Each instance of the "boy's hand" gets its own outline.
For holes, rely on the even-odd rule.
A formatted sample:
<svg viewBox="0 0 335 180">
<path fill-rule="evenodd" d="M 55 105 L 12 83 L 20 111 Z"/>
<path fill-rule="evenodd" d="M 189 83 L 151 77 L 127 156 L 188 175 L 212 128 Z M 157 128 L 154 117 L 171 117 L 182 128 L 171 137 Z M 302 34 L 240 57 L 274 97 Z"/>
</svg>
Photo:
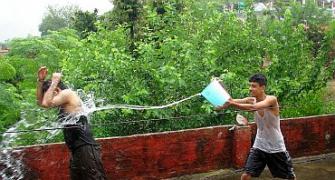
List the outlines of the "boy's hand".
<svg viewBox="0 0 335 180">
<path fill-rule="evenodd" d="M 61 78 L 61 73 L 53 73 L 52 80 L 53 83 L 59 83 Z"/>
<path fill-rule="evenodd" d="M 213 110 L 217 111 L 226 109 L 230 106 L 232 99 L 229 99 L 226 103 L 221 106 L 218 106 Z"/>
<path fill-rule="evenodd" d="M 44 81 L 47 75 L 48 71 L 48 69 L 44 66 L 42 67 L 38 70 L 38 81 Z"/>
<path fill-rule="evenodd" d="M 247 97 L 246 99 L 246 103 L 251 104 L 255 104 L 256 102 L 256 98 L 254 97 Z"/>
</svg>

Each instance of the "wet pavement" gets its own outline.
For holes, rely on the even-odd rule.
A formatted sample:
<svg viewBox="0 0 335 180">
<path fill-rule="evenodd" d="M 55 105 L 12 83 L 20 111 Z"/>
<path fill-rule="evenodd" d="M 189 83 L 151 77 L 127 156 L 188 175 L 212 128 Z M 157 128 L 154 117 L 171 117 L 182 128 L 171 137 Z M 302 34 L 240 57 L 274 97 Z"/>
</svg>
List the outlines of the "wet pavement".
<svg viewBox="0 0 335 180">
<path fill-rule="evenodd" d="M 315 156 L 311 156 L 293 159 L 293 166 L 298 180 L 335 180 L 335 153 L 327 154 Z M 199 174 L 188 175 L 180 177 L 172 178 L 169 180 L 236 180 L 240 179 L 241 174 L 242 174 L 241 170 L 224 169 L 224 170 L 213 171 L 211 172 Z M 258 180 L 263 180 L 276 179 L 272 178 L 271 174 L 268 169 L 265 169 L 259 178 L 252 178 Z"/>
</svg>

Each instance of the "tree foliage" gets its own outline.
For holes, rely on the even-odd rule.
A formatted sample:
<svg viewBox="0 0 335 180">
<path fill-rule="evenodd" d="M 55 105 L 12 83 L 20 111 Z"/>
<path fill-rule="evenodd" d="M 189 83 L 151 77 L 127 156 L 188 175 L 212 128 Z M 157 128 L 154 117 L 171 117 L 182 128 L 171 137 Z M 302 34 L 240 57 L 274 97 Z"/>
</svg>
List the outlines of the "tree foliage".
<svg viewBox="0 0 335 180">
<path fill-rule="evenodd" d="M 16 71 L 14 67 L 11 65 L 7 63 L 1 63 L 0 66 L 0 73 L 1 71 L 0 77 L 0 81 L 8 81 L 14 79 L 15 75 L 16 75 Z"/>
<path fill-rule="evenodd" d="M 224 12 L 214 3 L 204 3 L 193 1 L 184 2 L 181 9 L 176 5 L 177 1 L 171 1 L 160 4 L 164 9 L 164 14 L 157 10 L 157 6 L 149 5 L 143 6 L 141 35 L 143 39 L 135 41 L 137 57 L 130 56 L 134 53 L 127 48 L 127 26 L 118 28 L 111 32 L 100 27 L 97 33 L 89 36 L 80 49 L 72 50 L 63 65 L 63 71 L 67 73 L 68 82 L 74 82 L 74 87 L 94 91 L 97 98 L 105 99 L 108 104 L 133 104 L 150 105 L 165 104 L 199 92 L 208 84 L 212 76 L 220 76 L 224 81 L 233 97 L 240 97 L 248 95 L 247 83 L 248 77 L 254 73 L 261 72 L 267 75 L 269 79 L 269 93 L 277 95 L 281 103 L 288 105 L 299 100 L 299 96 L 318 90 L 323 87 L 330 76 L 331 70 L 325 66 L 326 60 L 322 53 L 329 51 L 325 49 L 313 54 L 313 42 L 309 38 L 303 23 L 297 23 L 290 9 L 286 9 L 282 20 L 269 17 L 259 17 L 251 13 L 247 19 L 241 19 L 233 12 Z M 170 109 L 155 111 L 113 111 L 96 117 L 96 119 L 113 119 L 105 121 L 120 122 L 130 119 L 139 119 L 162 118 L 196 114 L 212 114 L 212 107 L 198 99 Z M 175 122 L 161 121 L 158 126 L 156 122 L 147 123 L 143 128 L 136 124 L 130 127 L 120 126 L 110 127 L 108 131 L 124 134 L 131 132 L 136 133 L 212 125 L 218 123 L 225 123 L 227 119 L 221 118 L 207 120 L 200 117 L 191 122 Z"/>
<path fill-rule="evenodd" d="M 86 38 L 89 34 L 91 32 L 96 32 L 97 30 L 97 28 L 95 24 L 97 20 L 98 16 L 98 14 L 97 16 L 98 11 L 96 8 L 93 13 L 92 13 L 88 11 L 83 11 L 79 10 L 75 12 L 74 16 L 71 20 L 71 28 L 75 29 L 80 34 L 78 35 L 82 38 Z"/>
<path fill-rule="evenodd" d="M 248 95 L 248 79 L 251 74 L 262 72 L 268 77 L 268 93 L 278 97 L 282 110 L 283 117 L 314 115 L 332 112 L 334 104 L 324 104 L 324 87 L 332 75 L 334 67 L 334 21 L 316 18 L 312 25 L 316 28 L 306 28 L 303 15 L 307 7 L 297 5 L 291 8 L 282 6 L 275 16 L 271 13 L 257 14 L 251 9 L 251 2 L 247 1 L 245 12 L 225 11 L 221 0 L 203 1 L 188 0 L 158 1 L 114 1 L 117 5 L 113 11 L 102 16 L 94 23 L 95 30 L 90 29 L 93 21 L 85 21 L 96 15 L 82 13 L 83 20 L 79 27 L 86 27 L 78 31 L 66 29 L 51 33 L 41 38 L 17 39 L 10 42 L 11 51 L 5 58 L 7 63 L 14 67 L 16 72 L 15 79 L 8 82 L 16 91 L 11 91 L 13 96 L 20 95 L 20 102 L 25 102 L 20 107 L 25 119 L 32 125 L 25 128 L 35 128 L 55 121 L 55 112 L 43 111 L 35 105 L 35 90 L 36 72 L 39 66 L 46 65 L 53 71 L 62 71 L 64 79 L 73 89 L 82 89 L 86 92 L 94 92 L 95 98 L 104 100 L 104 104 L 163 105 L 201 92 L 214 76 L 220 77 L 233 98 L 239 98 Z M 215 114 L 211 105 L 200 97 L 167 109 L 135 111 L 124 109 L 115 109 L 94 113 L 91 122 L 98 137 L 173 130 L 232 123 L 235 113 L 229 109 L 222 114 Z M 35 141 L 44 138 L 47 142 L 59 140 L 60 136 L 49 138 L 49 133 L 28 136 Z M 318 13 L 319 9 L 309 8 L 309 14 Z M 86 33 L 79 38 L 77 31 Z M 24 135 L 18 144 L 30 143 L 22 140 Z M 26 111 L 33 108 L 37 111 Z M 315 37 L 312 32 L 318 33 Z"/>
<path fill-rule="evenodd" d="M 62 7 L 52 6 L 47 6 L 47 11 L 44 16 L 42 20 L 42 22 L 39 26 L 39 32 L 40 30 L 42 36 L 47 35 L 49 30 L 50 31 L 55 31 L 64 28 L 70 27 L 71 25 L 71 19 L 78 10 L 79 8 L 76 6 L 66 6 Z"/>
</svg>

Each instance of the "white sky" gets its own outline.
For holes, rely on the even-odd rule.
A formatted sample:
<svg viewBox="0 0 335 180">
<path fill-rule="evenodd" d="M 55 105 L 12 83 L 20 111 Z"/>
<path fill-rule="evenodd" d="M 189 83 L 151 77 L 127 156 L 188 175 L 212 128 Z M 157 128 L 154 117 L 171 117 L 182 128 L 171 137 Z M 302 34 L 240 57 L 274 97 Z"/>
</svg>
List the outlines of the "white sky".
<svg viewBox="0 0 335 180">
<path fill-rule="evenodd" d="M 38 27 L 42 20 L 43 16 L 47 10 L 47 6 L 50 5 L 60 7 L 67 5 L 77 5 L 81 9 L 86 11 L 87 10 L 93 12 L 94 8 L 98 8 L 98 13 L 101 14 L 113 8 L 113 4 L 108 0 L 0 0 L 0 42 L 4 42 L 6 40 L 11 39 L 15 37 L 25 37 L 28 35 L 40 36 L 40 32 L 38 31 Z"/>
</svg>

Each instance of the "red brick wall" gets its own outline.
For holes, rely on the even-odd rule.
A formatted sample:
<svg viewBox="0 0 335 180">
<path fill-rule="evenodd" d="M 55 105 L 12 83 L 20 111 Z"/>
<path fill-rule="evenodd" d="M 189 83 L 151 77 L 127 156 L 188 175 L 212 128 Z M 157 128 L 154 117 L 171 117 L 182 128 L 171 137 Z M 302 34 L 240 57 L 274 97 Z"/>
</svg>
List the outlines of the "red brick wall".
<svg viewBox="0 0 335 180">
<path fill-rule="evenodd" d="M 98 140 L 102 147 L 102 157 L 107 176 L 111 179 L 157 179 L 202 172 L 219 169 L 232 167 L 239 168 L 243 167 L 246 158 L 253 138 L 256 132 L 256 127 L 254 124 L 249 127 L 240 127 L 232 131 L 227 130 L 232 126 L 220 126 L 188 130 L 121 137 L 104 138 Z M 319 116 L 281 120 L 281 127 L 284 135 L 287 148 L 292 156 L 296 157 L 326 153 L 335 152 L 335 115 Z M 64 144 L 50 144 L 23 148 L 21 153 L 26 167 L 26 177 L 33 177 L 33 179 L 69 179 L 68 161 L 69 157 L 68 151 Z"/>
<path fill-rule="evenodd" d="M 102 156 L 105 163 L 105 168 L 109 177 L 117 178 L 132 177 L 140 176 L 146 178 L 168 177 L 191 173 L 208 171 L 214 169 L 229 167 L 231 163 L 232 141 L 232 135 L 226 127 L 212 127 L 207 128 L 192 130 L 153 134 L 116 138 L 101 139 L 99 142 L 102 144 L 103 148 Z"/>
<path fill-rule="evenodd" d="M 37 146 L 30 147 L 23 149 L 24 154 L 23 155 L 23 160 L 25 165 L 27 169 L 25 173 L 26 173 L 27 179 L 31 178 L 32 179 L 43 179 L 41 180 L 48 179 L 53 180 L 60 179 L 68 179 L 69 171 L 69 155 L 67 147 L 63 144 L 53 144 L 49 145 Z"/>
<path fill-rule="evenodd" d="M 297 119 L 288 119 L 281 122 L 281 126 L 282 130 L 285 140 L 285 142 L 290 153 L 294 157 L 298 157 L 302 156 L 315 155 L 324 153 L 335 152 L 335 115 L 331 116 L 320 116 L 308 117 Z"/>
</svg>

